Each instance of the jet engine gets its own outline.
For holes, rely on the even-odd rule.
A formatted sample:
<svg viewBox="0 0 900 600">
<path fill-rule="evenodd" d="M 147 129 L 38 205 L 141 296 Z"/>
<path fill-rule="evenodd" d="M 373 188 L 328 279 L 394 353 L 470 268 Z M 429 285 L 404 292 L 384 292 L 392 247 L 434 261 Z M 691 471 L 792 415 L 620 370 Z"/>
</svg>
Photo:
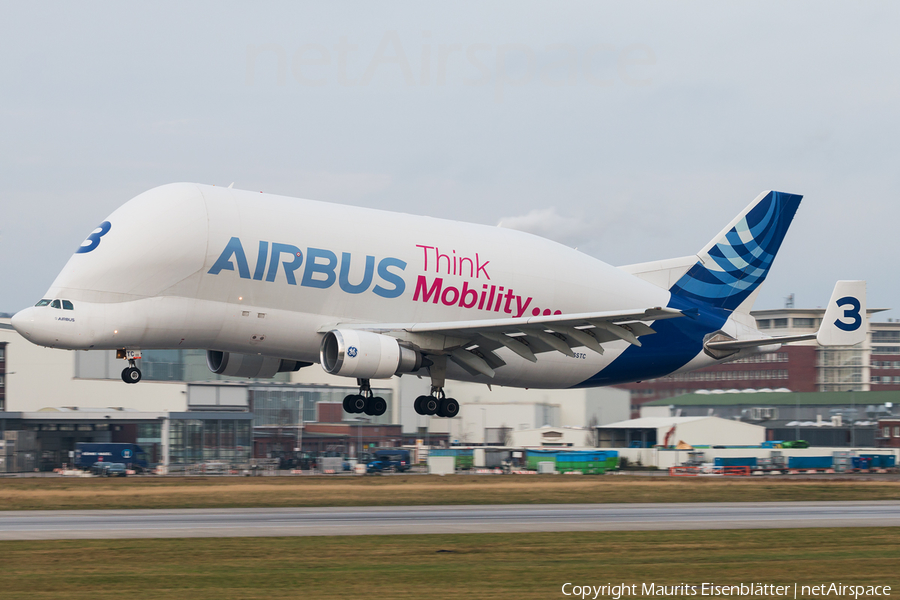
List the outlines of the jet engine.
<svg viewBox="0 0 900 600">
<path fill-rule="evenodd" d="M 320 361 L 325 371 L 331 374 L 362 379 L 381 379 L 388 378 L 395 374 L 415 372 L 428 363 L 418 351 L 400 345 L 399 341 L 392 337 L 371 332 L 356 330 L 339 330 L 335 329 L 325 334 L 320 350 Z"/>
<path fill-rule="evenodd" d="M 275 358 L 259 355 L 238 354 L 220 351 L 207 350 L 207 365 L 212 373 L 231 376 L 253 378 L 270 378 L 280 372 L 292 372 L 310 364 L 305 362 Z"/>
</svg>

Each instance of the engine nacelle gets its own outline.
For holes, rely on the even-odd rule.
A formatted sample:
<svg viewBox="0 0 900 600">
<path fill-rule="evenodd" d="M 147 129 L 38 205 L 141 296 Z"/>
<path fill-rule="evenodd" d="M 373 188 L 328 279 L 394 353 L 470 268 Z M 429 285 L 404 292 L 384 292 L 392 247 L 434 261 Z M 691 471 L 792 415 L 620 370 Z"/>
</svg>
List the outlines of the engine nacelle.
<svg viewBox="0 0 900 600">
<path fill-rule="evenodd" d="M 348 330 L 333 330 L 325 334 L 320 350 L 320 359 L 323 369 L 330 374 L 365 379 L 380 379 L 389 378 L 395 374 L 415 372 L 423 366 L 423 356 L 415 350 L 400 345 L 399 341 L 392 337 L 371 332 L 346 329 Z"/>
<path fill-rule="evenodd" d="M 252 355 L 238 354 L 220 351 L 207 350 L 207 366 L 213 373 L 230 376 L 252 378 L 270 378 L 281 372 L 292 372 L 310 364 L 300 361 L 288 360 L 258 355 Z"/>
</svg>

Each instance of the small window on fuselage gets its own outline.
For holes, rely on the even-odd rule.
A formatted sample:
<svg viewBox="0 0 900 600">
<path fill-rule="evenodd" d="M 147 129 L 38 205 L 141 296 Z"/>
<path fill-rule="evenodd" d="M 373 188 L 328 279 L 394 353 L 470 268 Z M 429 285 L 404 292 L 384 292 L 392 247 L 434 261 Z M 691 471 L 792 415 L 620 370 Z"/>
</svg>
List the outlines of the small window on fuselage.
<svg viewBox="0 0 900 600">
<path fill-rule="evenodd" d="M 41 307 L 49 305 L 52 301 L 49 299 L 42 299 L 34 306 L 37 307 Z"/>
<path fill-rule="evenodd" d="M 50 305 L 51 307 L 52 308 L 59 309 L 61 308 L 60 301 L 61 300 L 55 299 L 57 300 L 53 300 Z"/>
<path fill-rule="evenodd" d="M 62 308 L 65 310 L 74 310 L 74 308 L 72 302 L 67 300 L 62 300 Z"/>
</svg>

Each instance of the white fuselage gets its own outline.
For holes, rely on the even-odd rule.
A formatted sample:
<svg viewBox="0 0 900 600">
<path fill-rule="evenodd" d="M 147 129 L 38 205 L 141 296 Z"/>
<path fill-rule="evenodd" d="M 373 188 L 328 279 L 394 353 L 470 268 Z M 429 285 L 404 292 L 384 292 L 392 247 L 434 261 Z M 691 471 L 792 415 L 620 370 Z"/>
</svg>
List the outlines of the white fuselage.
<svg viewBox="0 0 900 600">
<path fill-rule="evenodd" d="M 170 184 L 142 193 L 109 215 L 106 230 L 95 232 L 65 266 L 44 298 L 70 300 L 73 310 L 38 307 L 18 313 L 16 327 L 33 342 L 51 347 L 75 349 L 203 348 L 318 363 L 322 334 L 338 324 L 471 321 L 543 314 L 622 310 L 668 305 L 670 292 L 559 243 L 514 230 L 195 184 Z M 585 350 L 572 357 L 549 352 L 533 365 L 505 349 L 498 350 L 506 362 L 493 379 L 472 375 L 452 365 L 448 377 L 522 387 L 562 388 L 580 384 L 605 368 L 630 345 L 626 341 L 609 342 L 603 355 Z M 737 337 L 746 327 L 728 319 L 720 328 Z M 690 369 L 716 362 L 699 351 L 689 364 Z"/>
</svg>

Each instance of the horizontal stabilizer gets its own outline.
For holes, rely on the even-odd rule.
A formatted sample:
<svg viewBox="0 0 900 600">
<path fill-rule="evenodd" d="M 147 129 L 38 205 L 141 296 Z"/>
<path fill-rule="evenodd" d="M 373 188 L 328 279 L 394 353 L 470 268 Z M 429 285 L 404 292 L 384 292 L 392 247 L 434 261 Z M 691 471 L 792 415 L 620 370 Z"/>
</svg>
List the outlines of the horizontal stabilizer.
<svg viewBox="0 0 900 600">
<path fill-rule="evenodd" d="M 722 359 L 726 354 L 746 349 L 772 345 L 781 345 L 793 342 L 806 341 L 815 339 L 821 346 L 851 346 L 865 341 L 867 333 L 866 297 L 865 281 L 837 281 L 835 288 L 818 331 L 813 334 L 808 334 L 735 340 L 731 339 L 714 339 L 706 342 L 704 346 L 712 354 L 722 353 Z"/>
<path fill-rule="evenodd" d="M 739 350 L 763 346 L 788 343 L 816 339 L 817 334 L 803 334 L 803 335 L 760 338 L 745 340 L 731 340 L 711 341 L 706 343 L 705 347 L 709 349 L 722 351 L 729 350 Z"/>
</svg>

